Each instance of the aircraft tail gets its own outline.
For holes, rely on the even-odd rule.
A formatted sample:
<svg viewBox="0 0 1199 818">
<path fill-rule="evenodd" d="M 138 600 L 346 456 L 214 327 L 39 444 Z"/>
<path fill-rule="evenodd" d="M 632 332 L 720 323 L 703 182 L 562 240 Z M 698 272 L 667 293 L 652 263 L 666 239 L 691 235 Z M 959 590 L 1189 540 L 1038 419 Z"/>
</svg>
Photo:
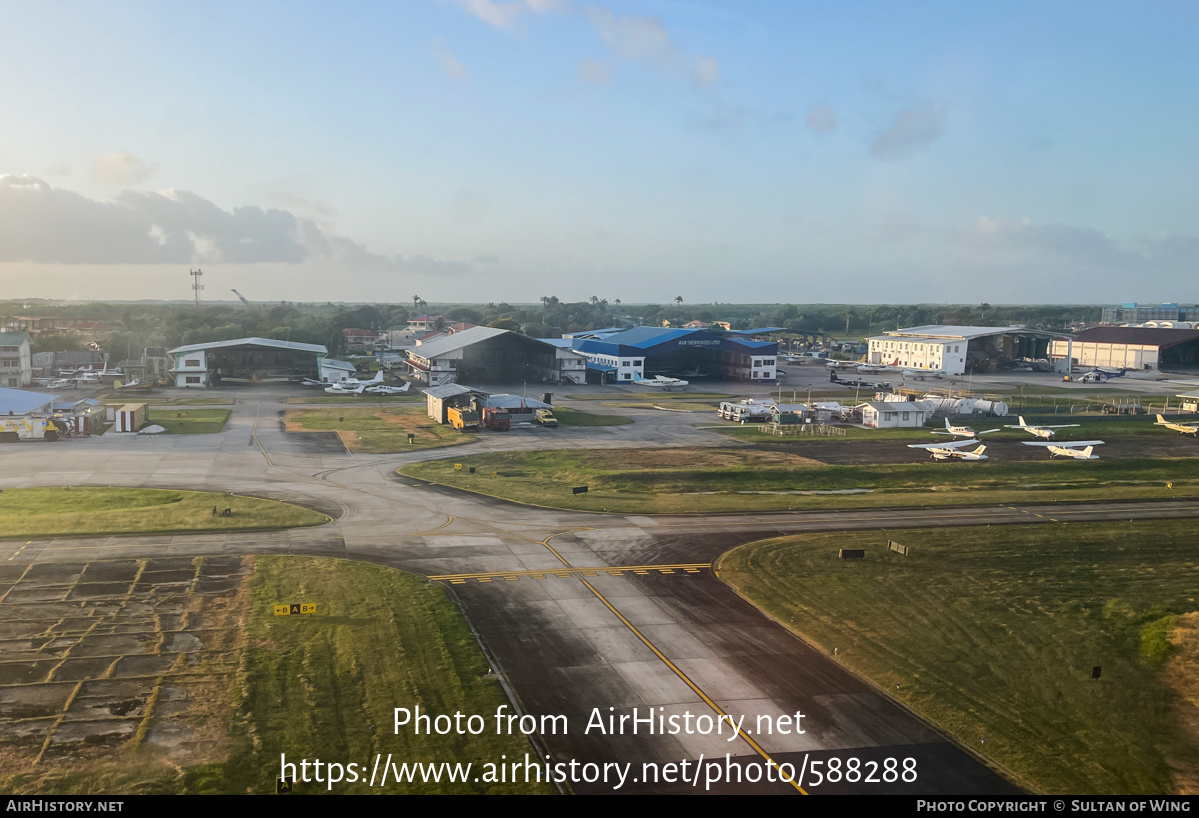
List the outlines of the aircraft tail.
<svg viewBox="0 0 1199 818">
<path fill-rule="evenodd" d="M 945 426 L 946 430 L 951 430 L 952 427 L 950 422 L 948 418 L 946 418 L 945 421 Z"/>
<path fill-rule="evenodd" d="M 1157 424 L 1161 425 L 1165 425 L 1167 422 L 1162 414 L 1156 414 L 1156 420 Z"/>
<path fill-rule="evenodd" d="M 981 445 L 975 450 L 971 453 L 977 456 L 981 456 L 985 452 L 986 446 L 985 444 Z"/>
<path fill-rule="evenodd" d="M 375 376 L 367 384 L 379 384 L 383 383 L 384 372 L 381 367 L 377 372 Z"/>
<path fill-rule="evenodd" d="M 411 386 L 411 382 L 405 382 L 403 386 L 400 389 L 401 392 L 407 392 Z"/>
<path fill-rule="evenodd" d="M 1024 416 L 1018 416 L 1018 420 L 1020 428 L 1021 427 L 1026 427 L 1027 425 L 1023 417 Z"/>
<path fill-rule="evenodd" d="M 1087 446 L 1083 451 L 1083 455 L 1087 458 L 1091 458 L 1095 446 Z"/>
</svg>

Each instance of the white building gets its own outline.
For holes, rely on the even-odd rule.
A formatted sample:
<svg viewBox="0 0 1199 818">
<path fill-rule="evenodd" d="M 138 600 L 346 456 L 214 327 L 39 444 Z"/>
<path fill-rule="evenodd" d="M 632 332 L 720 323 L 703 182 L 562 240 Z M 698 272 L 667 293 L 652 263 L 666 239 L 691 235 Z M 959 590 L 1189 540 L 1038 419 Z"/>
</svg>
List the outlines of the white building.
<svg viewBox="0 0 1199 818">
<path fill-rule="evenodd" d="M 423 343 L 408 351 L 408 363 L 415 379 L 431 386 L 450 384 L 463 379 L 479 382 L 530 383 L 585 383 L 586 358 L 579 353 L 507 330 L 487 327 L 473 327 L 464 331 Z"/>
<path fill-rule="evenodd" d="M 940 370 L 950 375 L 960 375 L 966 373 L 970 342 L 995 337 L 998 351 L 1002 351 L 1002 336 L 1023 332 L 1022 327 L 991 327 L 940 325 L 930 325 L 892 331 L 868 339 L 868 363 L 916 369 Z"/>
<path fill-rule="evenodd" d="M 0 387 L 18 388 L 31 386 L 32 381 L 32 360 L 29 337 L 27 333 L 0 332 Z"/>
<path fill-rule="evenodd" d="M 1144 327 L 1098 327 L 1079 332 L 1071 342 L 1056 340 L 1052 343 L 1051 354 L 1055 360 L 1069 361 L 1076 366 L 1123 368 L 1138 370 L 1157 370 L 1164 366 L 1176 365 L 1188 367 L 1199 365 L 1199 330 L 1178 328 Z"/>
<path fill-rule="evenodd" d="M 328 383 L 341 383 L 355 377 L 356 369 L 355 365 L 346 361 L 326 358 L 319 361 L 320 381 Z"/>
<path fill-rule="evenodd" d="M 326 346 L 253 337 L 181 346 L 167 352 L 174 365 L 168 371 L 175 379 L 176 386 L 198 388 L 221 382 L 234 383 L 252 383 L 279 382 L 304 378 L 320 378 L 322 374 L 322 363 L 327 353 Z"/>
<path fill-rule="evenodd" d="M 864 426 L 872 428 L 918 428 L 923 426 L 932 412 L 926 407 L 918 406 L 916 402 L 868 402 L 860 406 Z"/>
</svg>

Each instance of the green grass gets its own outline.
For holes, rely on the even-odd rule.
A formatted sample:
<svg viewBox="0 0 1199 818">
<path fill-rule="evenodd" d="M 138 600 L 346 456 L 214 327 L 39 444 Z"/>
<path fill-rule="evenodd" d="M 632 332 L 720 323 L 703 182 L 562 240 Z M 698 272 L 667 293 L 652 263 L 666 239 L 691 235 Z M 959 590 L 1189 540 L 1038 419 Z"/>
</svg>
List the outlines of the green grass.
<svg viewBox="0 0 1199 818">
<path fill-rule="evenodd" d="M 392 754 L 393 762 L 473 762 L 472 779 L 484 762 L 537 756 L 523 736 L 496 735 L 493 716 L 499 706 L 508 703 L 497 681 L 485 678 L 490 667 L 463 617 L 441 588 L 420 577 L 369 564 L 302 557 L 258 557 L 251 585 L 251 602 L 238 710 L 245 716 L 234 732 L 251 737 L 203 787 L 224 792 L 273 793 L 281 756 L 372 764 L 375 753 Z M 406 726 L 395 735 L 393 708 L 419 705 L 425 713 L 491 716 L 481 735 L 416 735 Z M 372 790 L 364 783 L 338 785 L 336 793 L 459 793 L 550 792 L 549 786 L 480 783 L 409 785 Z M 272 605 L 289 602 L 315 602 L 317 615 L 274 617 Z M 322 787 L 301 784 L 301 792 L 320 792 Z"/>
<path fill-rule="evenodd" d="M 169 406 L 222 406 L 235 404 L 235 398 L 229 397 L 181 398 L 168 398 L 160 397 L 152 393 L 148 395 L 137 396 L 109 395 L 100 400 L 103 405 L 121 406 L 131 403 L 150 403 L 152 411 L 158 407 Z"/>
<path fill-rule="evenodd" d="M 1022 415 L 1028 425 L 1057 425 L 1077 423 L 1078 427 L 1059 430 L 1060 440 L 1067 442 L 1071 439 L 1101 439 L 1108 441 L 1131 439 L 1149 440 L 1167 438 L 1178 433 L 1154 424 L 1154 417 L 1123 418 L 1108 416 L 1039 415 L 1030 413 Z M 781 437 L 771 435 L 761 431 L 762 424 L 741 424 L 715 419 L 726 426 L 715 430 L 741 442 L 780 442 L 802 443 L 818 440 L 850 441 L 873 440 L 883 441 L 904 440 L 934 443 L 937 439 L 931 432 L 944 429 L 943 424 L 930 424 L 916 429 L 898 428 L 872 429 L 848 425 L 838 426 L 847 434 L 824 437 L 809 435 Z M 1003 428 L 1007 424 L 1017 424 L 1017 417 L 1007 418 L 982 418 L 955 422 L 959 425 L 967 425 L 978 431 L 999 428 L 999 432 L 988 434 L 983 439 L 984 443 L 993 440 L 1039 440 L 1026 431 Z"/>
<path fill-rule="evenodd" d="M 0 538 L 27 538 L 53 536 L 84 536 L 104 534 L 138 534 L 270 529 L 317 525 L 328 522 L 326 515 L 287 503 L 224 493 L 122 488 L 56 488 L 5 489 L 0 493 Z M 232 509 L 232 516 L 212 515 L 213 506 Z"/>
<path fill-rule="evenodd" d="M 151 409 L 149 415 L 151 424 L 163 426 L 167 434 L 209 434 L 221 432 L 231 414 L 231 410 L 223 409 L 177 409 L 159 410 Z"/>
<path fill-rule="evenodd" d="M 591 400 L 614 401 L 626 401 L 632 403 L 643 403 L 650 404 L 661 401 L 684 400 L 713 400 L 717 402 L 734 398 L 732 394 L 693 392 L 667 392 L 656 389 L 648 389 L 642 392 L 615 390 L 605 393 L 574 395 L 564 395 L 562 400 L 585 401 Z"/>
<path fill-rule="evenodd" d="M 337 408 L 288 410 L 284 416 L 287 431 L 333 431 L 338 433 L 347 449 L 358 452 L 375 453 L 392 453 L 417 449 L 449 446 L 476 440 L 473 434 L 460 432 L 428 418 L 425 407 L 401 408 L 342 406 Z M 410 432 L 415 435 L 413 443 L 409 444 L 407 436 Z"/>
<path fill-rule="evenodd" d="M 334 784 L 333 794 L 447 794 L 552 793 L 549 784 L 486 783 L 484 764 L 538 756 L 523 735 L 498 734 L 494 728 L 497 708 L 508 703 L 465 619 L 442 588 L 420 577 L 372 564 L 311 557 L 258 556 L 247 586 L 236 597 L 205 600 L 204 621 L 235 648 L 214 658 L 222 661 L 207 703 L 196 705 L 227 739 L 214 761 L 179 768 L 149 746 L 130 746 L 80 759 L 0 770 L 0 791 L 24 794 L 274 794 L 282 759 L 358 764 L 359 782 Z M 481 781 L 398 784 L 368 787 L 376 752 L 396 763 L 472 763 L 470 777 Z M 477 714 L 486 718 L 486 728 L 480 735 L 416 735 L 406 726 L 394 732 L 394 708 L 418 706 L 428 714 Z M 185 685 L 206 666 L 180 663 L 159 681 L 169 688 L 177 677 Z M 315 602 L 315 615 L 274 616 L 274 604 Z M 326 793 L 327 784 L 297 782 L 296 795 Z"/>
<path fill-rule="evenodd" d="M 1000 504 L 1119 498 L 1148 499 L 1199 495 L 1199 458 L 1111 460 L 1086 462 L 1023 461 L 944 464 L 931 461 L 907 464 L 826 465 L 785 452 L 744 449 L 679 448 L 650 450 L 632 448 L 473 455 L 454 459 L 465 467 L 455 471 L 451 460 L 438 460 L 409 465 L 400 470 L 407 475 L 533 505 L 627 513 L 687 513 L 819 508 Z M 499 473 L 497 478 L 468 477 L 469 465 L 482 474 Z M 571 486 L 589 485 L 587 495 L 572 495 Z M 831 494 L 804 494 L 798 492 L 840 492 Z"/>
<path fill-rule="evenodd" d="M 1163 680 L 1160 664 L 1170 653 L 1167 636 L 1175 614 L 1198 609 L 1199 567 L 1192 523 L 1179 521 L 1135 522 L 901 531 L 895 534 L 813 534 L 766 541 L 737 548 L 720 560 L 719 575 L 750 600 L 821 649 L 877 685 L 958 738 L 966 746 L 999 762 L 1035 790 L 1054 793 L 1171 793 L 1170 759 L 1184 767 L 1199 748 L 1186 746 L 1173 706 L 1176 696 Z M 866 559 L 857 563 L 837 559 L 838 548 L 866 547 Z M 906 558 L 887 550 L 887 537 L 894 537 L 912 549 Z M 1091 667 L 1102 666 L 1101 680 L 1091 680 Z"/>
<path fill-rule="evenodd" d="M 561 407 L 553 407 L 553 413 L 561 426 L 594 427 L 627 425 L 634 422 L 631 418 L 616 415 L 598 414 Z"/>
</svg>

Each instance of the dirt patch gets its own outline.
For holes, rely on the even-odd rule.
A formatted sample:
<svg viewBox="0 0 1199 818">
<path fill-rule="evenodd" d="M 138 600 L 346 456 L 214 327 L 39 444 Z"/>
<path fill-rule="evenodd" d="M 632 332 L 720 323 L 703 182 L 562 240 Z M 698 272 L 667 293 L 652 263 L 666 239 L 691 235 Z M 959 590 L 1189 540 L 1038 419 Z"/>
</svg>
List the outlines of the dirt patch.
<svg viewBox="0 0 1199 818">
<path fill-rule="evenodd" d="M 236 671 L 252 561 L 224 556 L 208 558 L 167 558 L 34 567 L 12 580 L 12 590 L 0 600 L 0 765 L 7 774 L 42 773 L 77 768 L 79 764 L 116 762 L 151 748 L 170 764 L 187 765 L 222 760 L 232 705 L 231 687 Z"/>
<path fill-rule="evenodd" d="M 1178 794 L 1199 795 L 1199 733 L 1199 612 L 1191 612 L 1178 617 L 1170 639 L 1176 651 L 1167 664 L 1165 670 L 1165 680 L 1178 694 L 1176 709 L 1178 722 L 1191 751 L 1174 760 L 1173 777 Z"/>
</svg>

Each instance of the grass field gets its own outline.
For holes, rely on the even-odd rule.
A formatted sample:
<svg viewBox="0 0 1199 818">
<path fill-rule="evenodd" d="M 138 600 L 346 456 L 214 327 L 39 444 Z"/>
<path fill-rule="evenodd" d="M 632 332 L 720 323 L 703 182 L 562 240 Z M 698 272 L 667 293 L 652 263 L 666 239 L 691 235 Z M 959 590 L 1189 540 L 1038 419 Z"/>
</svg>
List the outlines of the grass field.
<svg viewBox="0 0 1199 818">
<path fill-rule="evenodd" d="M 571 395 L 564 395 L 563 400 L 587 401 L 591 400 L 614 401 L 651 404 L 655 402 L 679 400 L 693 400 L 702 401 L 711 400 L 716 402 L 733 399 L 734 395 L 722 393 L 684 392 L 667 392 L 657 389 L 648 389 L 643 392 L 627 392 L 614 390 L 608 393 L 602 393 Z"/>
<path fill-rule="evenodd" d="M 1171 766 L 1196 768 L 1199 735 L 1184 736 L 1177 716 L 1178 692 L 1168 684 L 1173 648 L 1169 637 L 1177 615 L 1199 610 L 1199 563 L 1191 522 L 1144 522 L 907 531 L 896 534 L 803 535 L 750 544 L 732 551 L 720 560 L 719 575 L 765 611 L 837 659 L 957 737 L 965 746 L 993 758 L 1036 790 L 1053 793 L 1172 793 Z M 837 558 L 837 548 L 867 548 L 865 560 L 848 563 Z M 887 550 L 889 535 L 911 548 L 908 557 Z M 1090 678 L 1093 665 L 1103 668 L 1100 681 Z"/>
<path fill-rule="evenodd" d="M 221 432 L 231 414 L 231 409 L 174 409 L 160 410 L 150 409 L 150 422 L 164 427 L 166 433 L 179 434 L 208 434 Z"/>
<path fill-rule="evenodd" d="M 215 610 L 203 613 L 206 628 L 223 628 L 219 639 L 234 646 L 219 656 L 220 664 L 208 693 L 206 734 L 226 737 L 222 745 L 204 751 L 215 760 L 180 767 L 138 739 L 116 751 L 98 748 L 93 758 L 0 770 L 0 791 L 18 794 L 274 794 L 284 753 L 289 761 L 316 761 L 358 764 L 357 782 L 344 781 L 331 787 L 334 793 L 432 794 L 551 793 L 550 785 L 488 783 L 486 764 L 537 755 L 523 735 L 496 734 L 494 714 L 507 700 L 465 620 L 443 589 L 422 578 L 380 566 L 339 560 L 284 556 L 253 557 L 254 571 L 240 592 Z M 467 781 L 405 784 L 367 786 L 377 752 L 396 764 L 458 762 L 473 764 Z M 487 718 L 488 729 L 478 735 L 416 735 L 406 726 L 395 735 L 393 709 L 417 707 L 430 714 L 477 714 Z M 159 686 L 186 685 L 206 667 L 179 663 L 160 679 Z M 273 605 L 296 602 L 316 603 L 315 615 L 275 617 Z M 328 785 L 297 781 L 296 795 L 325 793 Z"/>
<path fill-rule="evenodd" d="M 326 515 L 288 503 L 223 493 L 123 488 L 57 488 L 6 489 L 0 492 L 0 538 L 27 538 L 51 536 L 82 536 L 100 534 L 138 534 L 268 529 L 318 525 L 328 521 Z M 231 516 L 212 515 L 214 505 L 220 510 L 231 509 Z"/>
<path fill-rule="evenodd" d="M 222 406 L 235 404 L 235 397 L 175 398 L 160 397 L 153 394 L 140 396 L 136 395 L 125 395 L 108 393 L 101 399 L 101 403 L 108 405 L 120 406 L 130 403 L 150 403 L 152 411 L 157 407 L 172 406 Z"/>
<path fill-rule="evenodd" d="M 1078 424 L 1077 428 L 1067 428 L 1057 431 L 1061 440 L 1100 439 L 1107 441 L 1135 439 L 1149 440 L 1176 437 L 1177 433 L 1154 424 L 1154 417 L 1070 416 L 1037 415 L 1032 413 L 1023 415 L 1028 425 L 1047 425 Z M 847 432 L 844 436 L 814 437 L 810 435 L 785 437 L 774 436 L 761 431 L 762 424 L 749 424 L 743 425 L 717 419 L 723 426 L 716 431 L 743 442 L 787 442 L 802 443 L 815 439 L 840 441 L 887 440 L 907 440 L 913 442 L 934 442 L 938 439 L 931 433 L 945 427 L 930 424 L 922 428 L 910 429 L 896 428 L 870 429 L 851 425 L 839 426 Z M 1039 440 L 1023 430 L 1004 428 L 1005 424 L 1016 424 L 1017 418 L 1006 418 L 981 418 L 959 421 L 955 423 L 969 426 L 977 431 L 999 428 L 999 432 L 988 434 L 981 440 Z"/>
<path fill-rule="evenodd" d="M 631 418 L 616 415 L 600 414 L 561 407 L 553 407 L 553 413 L 561 426 L 594 427 L 627 425 L 634 422 Z"/>
<path fill-rule="evenodd" d="M 696 513 L 716 511 L 893 506 L 999 504 L 1118 498 L 1143 499 L 1199 495 L 1199 459 L 1100 460 L 1087 463 L 1040 461 L 970 463 L 968 471 L 933 462 L 873 465 L 826 465 L 785 452 L 744 449 L 621 449 L 529 452 L 467 456 L 456 460 L 485 474 L 497 472 L 499 477 L 472 481 L 475 491 L 523 503 L 560 508 L 631 513 Z M 449 460 L 435 460 L 403 467 L 404 474 L 460 488 L 470 483 L 466 468 L 457 472 Z M 590 486 L 587 495 L 572 495 L 571 486 Z"/>
<path fill-rule="evenodd" d="M 415 736 L 407 727 L 393 733 L 393 708 L 421 706 L 423 712 L 492 715 L 507 701 L 497 681 L 485 678 L 489 666 L 464 619 L 442 588 L 415 576 L 375 565 L 298 557 L 258 557 L 251 583 L 251 602 L 239 710 L 245 717 L 234 733 L 250 737 L 221 769 L 194 776 L 198 788 L 226 792 L 273 792 L 281 757 L 363 762 L 391 752 L 394 762 L 498 762 L 504 754 L 511 760 L 533 750 L 522 736 L 497 735 L 491 728 L 478 735 Z M 378 787 L 372 792 L 447 793 L 549 792 L 549 787 L 478 782 Z M 318 614 L 313 616 L 274 617 L 271 606 L 285 602 L 316 602 Z M 365 783 L 338 785 L 336 792 L 372 793 Z"/>
<path fill-rule="evenodd" d="M 349 451 L 368 453 L 391 453 L 426 448 L 449 446 L 474 440 L 474 435 L 457 431 L 428 418 L 424 407 L 403 408 L 342 406 L 337 408 L 288 410 L 283 417 L 288 431 L 336 431 Z M 408 442 L 408 433 L 414 434 L 413 444 Z"/>
</svg>

